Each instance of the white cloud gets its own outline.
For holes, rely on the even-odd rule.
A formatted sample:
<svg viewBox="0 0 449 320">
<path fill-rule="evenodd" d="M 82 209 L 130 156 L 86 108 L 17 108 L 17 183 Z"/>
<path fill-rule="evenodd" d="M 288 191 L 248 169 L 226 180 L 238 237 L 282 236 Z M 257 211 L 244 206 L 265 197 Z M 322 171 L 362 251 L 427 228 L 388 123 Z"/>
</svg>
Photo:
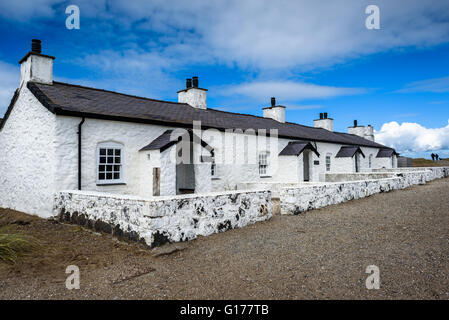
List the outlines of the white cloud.
<svg viewBox="0 0 449 320">
<path fill-rule="evenodd" d="M 0 15 L 6 19 L 11 19 L 19 21 L 26 21 L 33 18 L 48 18 L 53 16 L 55 11 L 52 6 L 58 2 L 62 1 L 48 0 L 19 1 L 15 0 L 2 0 L 0 3 Z"/>
<path fill-rule="evenodd" d="M 401 92 L 407 92 L 405 93 L 414 92 L 425 92 L 440 93 L 449 92 L 449 76 L 445 77 L 437 78 L 413 82 L 406 85 L 404 89 L 398 90 Z"/>
<path fill-rule="evenodd" d="M 230 0 L 225 1 L 183 0 L 140 0 L 128 1 L 116 0 L 95 2 L 83 0 L 79 3 L 82 22 L 95 17 L 105 25 L 116 26 L 138 38 L 134 43 L 149 42 L 163 43 L 166 51 L 159 54 L 178 54 L 189 62 L 201 59 L 257 70 L 275 70 L 285 68 L 313 69 L 318 66 L 335 64 L 355 57 L 410 46 L 424 47 L 449 42 L 449 2 L 437 0 L 416 0 L 402 1 L 378 0 L 376 4 L 380 6 L 381 30 L 367 30 L 365 26 L 365 7 L 373 2 L 366 0 L 335 1 L 331 0 L 314 1 Z M 6 19 L 28 19 L 64 15 L 63 9 L 65 1 L 40 0 L 36 1 L 1 1 L 0 14 Z M 145 39 L 149 34 L 136 31 L 151 31 L 151 39 Z M 113 40 L 114 35 L 107 35 Z"/>
<path fill-rule="evenodd" d="M 20 71 L 18 67 L 8 64 L 4 62 L 0 61 L 0 118 L 2 118 L 10 102 L 16 88 L 18 87 L 20 79 Z"/>
<path fill-rule="evenodd" d="M 375 133 L 375 138 L 377 142 L 381 143 L 394 148 L 400 153 L 418 153 L 443 150 L 449 151 L 449 119 L 447 127 L 437 128 L 427 128 L 417 123 L 407 123 L 407 122 L 400 124 L 395 121 L 383 124 L 383 125 L 380 131 Z"/>
<path fill-rule="evenodd" d="M 349 95 L 364 93 L 367 90 L 359 88 L 350 88 L 327 86 L 323 86 L 304 82 L 286 81 L 256 81 L 230 86 L 225 86 L 221 88 L 218 88 L 218 94 L 225 96 L 239 95 L 253 99 L 253 101 L 268 101 L 271 96 L 277 97 L 281 101 L 289 101 L 309 99 L 320 98 L 326 98 L 338 96 Z"/>
</svg>

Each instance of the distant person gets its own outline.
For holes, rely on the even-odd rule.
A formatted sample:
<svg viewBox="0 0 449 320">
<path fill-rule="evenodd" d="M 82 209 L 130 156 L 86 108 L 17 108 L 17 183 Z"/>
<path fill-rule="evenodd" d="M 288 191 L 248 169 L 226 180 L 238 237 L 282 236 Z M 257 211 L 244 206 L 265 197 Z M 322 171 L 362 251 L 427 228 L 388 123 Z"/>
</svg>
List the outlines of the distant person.
<svg viewBox="0 0 449 320">
<path fill-rule="evenodd" d="M 439 155 L 437 154 L 435 155 L 436 161 L 439 161 Z"/>
<path fill-rule="evenodd" d="M 432 161 L 435 161 L 435 155 L 433 152 L 431 155 Z"/>
</svg>

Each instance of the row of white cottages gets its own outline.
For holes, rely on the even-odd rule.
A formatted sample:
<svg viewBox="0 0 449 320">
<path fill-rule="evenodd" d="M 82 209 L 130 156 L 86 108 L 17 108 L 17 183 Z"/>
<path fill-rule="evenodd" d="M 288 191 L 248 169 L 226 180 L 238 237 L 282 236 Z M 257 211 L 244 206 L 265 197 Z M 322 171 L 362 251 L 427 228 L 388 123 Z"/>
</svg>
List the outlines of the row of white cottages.
<svg viewBox="0 0 449 320">
<path fill-rule="evenodd" d="M 42 216 L 51 216 L 54 192 L 75 189 L 134 195 L 147 198 L 158 196 L 237 189 L 239 183 L 256 182 L 273 182 L 300 183 L 304 181 L 319 181 L 321 173 L 369 171 L 374 168 L 390 168 L 398 166 L 396 150 L 374 142 L 373 128 L 355 125 L 346 133 L 333 132 L 333 119 L 323 112 L 311 127 L 285 121 L 285 107 L 277 105 L 273 97 L 270 106 L 263 109 L 263 117 L 219 111 L 207 107 L 206 90 L 198 86 L 198 78 L 187 79 L 186 88 L 178 92 L 178 102 L 162 101 L 53 81 L 53 57 L 41 53 L 40 41 L 33 40 L 32 50 L 20 60 L 21 72 L 20 86 L 14 94 L 0 127 L 0 207 L 6 207 Z"/>
</svg>

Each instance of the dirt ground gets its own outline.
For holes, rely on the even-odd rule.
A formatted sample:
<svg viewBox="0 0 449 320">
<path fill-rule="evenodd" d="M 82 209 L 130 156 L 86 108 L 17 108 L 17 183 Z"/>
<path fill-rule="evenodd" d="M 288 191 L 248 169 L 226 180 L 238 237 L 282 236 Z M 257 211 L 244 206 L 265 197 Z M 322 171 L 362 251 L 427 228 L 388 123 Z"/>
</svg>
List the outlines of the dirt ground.
<svg viewBox="0 0 449 320">
<path fill-rule="evenodd" d="M 15 265 L 0 263 L 0 298 L 5 299 L 355 299 L 449 299 L 449 179 L 441 179 L 423 186 L 415 186 L 405 190 L 371 196 L 367 198 L 308 212 L 299 216 L 275 216 L 268 221 L 179 244 L 172 244 L 151 250 L 143 249 L 140 245 L 119 242 L 106 235 L 4 209 L 0 209 L 0 225 L 11 224 L 40 241 L 40 249 L 23 258 Z M 68 290 L 65 286 L 67 265 L 77 265 L 81 270 L 80 290 Z M 380 270 L 380 290 L 367 290 L 364 283 L 368 276 L 365 272 L 367 265 L 377 265 Z"/>
</svg>

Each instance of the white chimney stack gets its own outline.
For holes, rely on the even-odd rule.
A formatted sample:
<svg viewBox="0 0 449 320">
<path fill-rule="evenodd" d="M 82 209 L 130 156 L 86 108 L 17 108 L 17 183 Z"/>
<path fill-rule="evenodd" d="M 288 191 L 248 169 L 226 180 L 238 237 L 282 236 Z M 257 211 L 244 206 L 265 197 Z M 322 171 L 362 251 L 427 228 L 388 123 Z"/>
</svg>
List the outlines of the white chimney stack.
<svg viewBox="0 0 449 320">
<path fill-rule="evenodd" d="M 354 120 L 354 126 L 348 127 L 348 132 L 349 134 L 353 134 L 359 136 L 368 140 L 373 141 L 375 140 L 374 135 L 374 130 L 372 126 L 370 125 L 366 126 L 368 127 L 363 126 L 359 126 L 357 120 Z"/>
<path fill-rule="evenodd" d="M 333 125 L 333 120 L 332 118 L 328 118 L 328 114 L 327 112 L 325 113 L 320 113 L 320 118 L 316 120 L 314 120 L 314 127 L 317 128 L 321 128 L 325 129 L 329 131 L 333 131 L 334 130 Z"/>
<path fill-rule="evenodd" d="M 276 105 L 276 101 L 274 97 L 272 97 L 271 100 L 271 106 L 269 107 L 263 108 L 263 117 L 266 118 L 270 118 L 279 122 L 284 123 L 285 123 L 285 111 L 286 107 L 284 106 Z"/>
<path fill-rule="evenodd" d="M 26 54 L 19 62 L 21 65 L 21 80 L 20 84 L 30 81 L 46 84 L 53 84 L 53 60 L 56 58 L 51 56 L 41 54 L 41 41 L 33 38 L 31 51 Z"/>
<path fill-rule="evenodd" d="M 186 89 L 178 91 L 178 103 L 186 103 L 195 108 L 202 109 L 207 109 L 207 89 L 199 88 L 198 85 L 198 77 L 192 77 L 192 79 L 186 79 Z"/>
</svg>

